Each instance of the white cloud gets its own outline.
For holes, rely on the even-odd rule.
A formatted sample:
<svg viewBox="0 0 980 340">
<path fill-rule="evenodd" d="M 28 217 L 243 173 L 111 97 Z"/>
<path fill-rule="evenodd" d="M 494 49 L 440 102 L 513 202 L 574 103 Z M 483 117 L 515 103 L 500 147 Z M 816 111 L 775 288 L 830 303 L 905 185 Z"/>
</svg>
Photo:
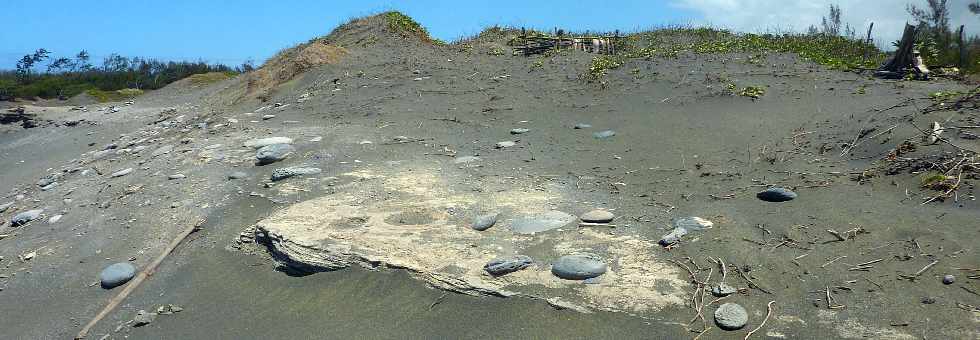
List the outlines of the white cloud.
<svg viewBox="0 0 980 340">
<path fill-rule="evenodd" d="M 842 11 L 842 21 L 852 26 L 862 36 L 866 33 L 869 23 L 874 22 L 873 38 L 880 47 L 890 48 L 891 42 L 899 39 L 905 23 L 912 20 L 906 11 L 906 4 L 913 3 L 920 7 L 927 7 L 926 0 L 841 0 L 837 1 L 821 0 L 673 0 L 673 5 L 700 13 L 705 20 L 701 23 L 748 32 L 787 31 L 803 31 L 812 24 L 819 27 L 822 17 L 828 14 L 830 4 L 839 5 Z M 974 0 L 948 0 L 951 25 L 954 30 L 961 24 L 966 25 L 967 35 L 980 33 L 980 17 L 968 11 L 966 6 Z"/>
</svg>

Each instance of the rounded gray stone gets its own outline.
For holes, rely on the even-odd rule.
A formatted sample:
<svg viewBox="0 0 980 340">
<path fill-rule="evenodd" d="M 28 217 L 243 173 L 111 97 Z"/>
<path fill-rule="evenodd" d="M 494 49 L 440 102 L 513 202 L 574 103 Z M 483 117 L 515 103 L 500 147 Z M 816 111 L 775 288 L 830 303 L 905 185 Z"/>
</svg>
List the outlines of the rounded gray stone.
<svg viewBox="0 0 980 340">
<path fill-rule="evenodd" d="M 788 189 L 779 187 L 773 187 L 757 193 L 757 198 L 764 201 L 771 202 L 784 202 L 789 201 L 795 199 L 798 195 L 794 192 Z"/>
<path fill-rule="evenodd" d="M 532 216 L 518 218 L 512 221 L 511 226 L 511 230 L 518 233 L 529 234 L 546 231 L 559 228 L 577 221 L 577 217 L 560 211 L 550 211 L 548 212 Z"/>
<path fill-rule="evenodd" d="M 120 177 L 130 174 L 135 170 L 132 168 L 125 168 L 127 169 L 119 170 L 109 175 L 113 178 Z"/>
<path fill-rule="evenodd" d="M 594 223 L 607 223 L 612 221 L 616 217 L 613 213 L 606 210 L 600 209 L 595 209 L 584 214 L 579 217 L 583 222 Z"/>
<path fill-rule="evenodd" d="M 712 295 L 718 297 L 722 297 L 727 296 L 733 294 L 737 292 L 736 288 L 731 286 L 726 283 L 722 282 L 712 287 L 711 290 Z"/>
<path fill-rule="evenodd" d="M 43 213 L 43 209 L 33 209 L 35 210 L 30 210 L 19 213 L 13 216 L 10 221 L 12 226 L 16 227 L 21 226 L 30 222 L 38 218 Z"/>
<path fill-rule="evenodd" d="M 136 272 L 136 268 L 131 264 L 127 262 L 122 262 L 113 264 L 107 267 L 101 272 L 100 277 L 101 284 L 103 288 L 110 289 L 121 285 L 127 282 L 135 276 Z"/>
<path fill-rule="evenodd" d="M 944 275 L 942 279 L 943 284 L 950 285 L 948 284 L 953 284 L 955 281 L 955 277 L 952 275 L 946 274 L 948 275 Z"/>
<path fill-rule="evenodd" d="M 498 215 L 496 212 L 491 214 L 481 215 L 475 217 L 472 223 L 471 228 L 478 231 L 484 231 L 492 227 L 496 223 Z"/>
<path fill-rule="evenodd" d="M 295 151 L 295 148 L 289 144 L 271 144 L 273 145 L 268 145 L 261 148 L 256 152 L 256 158 L 259 164 L 271 164 L 283 160 Z"/>
<path fill-rule="evenodd" d="M 237 171 L 233 172 L 228 175 L 228 179 L 244 179 L 248 177 L 247 173 L 240 171 Z"/>
<path fill-rule="evenodd" d="M 583 123 L 578 123 L 573 126 L 573 129 L 588 129 L 592 127 L 592 125 Z"/>
<path fill-rule="evenodd" d="M 609 130 L 604 130 L 606 131 L 601 131 L 593 133 L 593 137 L 597 139 L 605 139 L 610 138 L 616 135 L 615 131 Z"/>
<path fill-rule="evenodd" d="M 516 142 L 512 141 L 502 141 L 504 142 L 500 142 L 496 143 L 494 147 L 497 149 L 509 148 L 510 147 L 516 146 Z"/>
<path fill-rule="evenodd" d="M 510 134 L 514 134 L 514 135 L 527 133 L 528 131 L 529 133 L 530 129 L 524 128 L 515 128 L 510 130 Z"/>
<path fill-rule="evenodd" d="M 573 254 L 562 256 L 552 264 L 552 273 L 559 278 L 571 280 L 584 280 L 600 276 L 606 272 L 607 266 L 599 256 L 592 254 Z"/>
<path fill-rule="evenodd" d="M 516 255 L 507 257 L 497 258 L 489 262 L 484 266 L 484 270 L 492 276 L 499 276 L 504 275 L 527 268 L 534 262 L 529 256 L 523 255 Z"/>
<path fill-rule="evenodd" d="M 735 303 L 724 303 L 715 311 L 714 316 L 716 324 L 721 328 L 725 330 L 735 330 L 740 329 L 746 325 L 748 321 L 748 313 L 743 307 Z"/>
</svg>

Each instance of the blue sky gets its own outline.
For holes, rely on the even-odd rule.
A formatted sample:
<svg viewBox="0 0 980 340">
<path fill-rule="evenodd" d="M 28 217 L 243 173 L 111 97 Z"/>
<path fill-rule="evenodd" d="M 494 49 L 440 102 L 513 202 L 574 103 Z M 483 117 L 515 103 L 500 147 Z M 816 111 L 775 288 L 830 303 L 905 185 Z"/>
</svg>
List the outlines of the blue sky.
<svg viewBox="0 0 980 340">
<path fill-rule="evenodd" d="M 427 27 L 433 35 L 446 41 L 479 32 L 483 27 L 495 24 L 544 28 L 558 27 L 575 30 L 633 30 L 667 24 L 710 24 L 745 31 L 763 31 L 769 29 L 803 29 L 811 23 L 817 24 L 831 2 L 841 4 L 845 21 L 864 28 L 870 20 L 876 22 L 876 36 L 882 41 L 894 40 L 907 17 L 904 12 L 905 3 L 925 0 L 721 0 L 540 1 L 530 0 L 458 1 L 436 0 L 396 1 L 275 1 L 265 0 L 211 1 L 203 0 L 131 1 L 0 0 L 0 21 L 5 25 L 0 31 L 0 68 L 12 68 L 19 57 L 41 47 L 54 51 L 55 56 L 72 55 L 83 49 L 88 50 L 96 62 L 110 53 L 173 60 L 199 60 L 235 64 L 251 59 L 259 64 L 278 50 L 326 33 L 347 19 L 393 9 L 403 11 Z M 980 22 L 963 10 L 951 10 L 954 25 L 965 20 L 970 33 Z M 950 0 L 952 8 L 963 6 L 970 0 Z"/>
</svg>

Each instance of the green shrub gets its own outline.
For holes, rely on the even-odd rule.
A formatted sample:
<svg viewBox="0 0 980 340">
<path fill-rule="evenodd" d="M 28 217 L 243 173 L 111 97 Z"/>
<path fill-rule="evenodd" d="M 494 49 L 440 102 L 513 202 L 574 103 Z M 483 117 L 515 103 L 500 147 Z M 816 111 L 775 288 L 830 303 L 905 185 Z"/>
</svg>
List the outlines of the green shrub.
<svg viewBox="0 0 980 340">
<path fill-rule="evenodd" d="M 131 99 L 143 94 L 145 91 L 138 89 L 123 89 L 112 91 L 105 91 L 97 89 L 90 89 L 85 92 L 100 102 L 113 102 Z"/>
</svg>

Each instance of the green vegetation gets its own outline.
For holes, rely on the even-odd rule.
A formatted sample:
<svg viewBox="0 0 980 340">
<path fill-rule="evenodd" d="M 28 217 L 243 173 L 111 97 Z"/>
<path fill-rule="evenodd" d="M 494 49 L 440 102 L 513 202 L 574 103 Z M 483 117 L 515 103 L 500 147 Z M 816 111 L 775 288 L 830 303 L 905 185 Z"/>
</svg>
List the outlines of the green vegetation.
<svg viewBox="0 0 980 340">
<path fill-rule="evenodd" d="M 398 11 L 389 11 L 382 14 L 386 21 L 390 31 L 406 36 L 413 36 L 418 37 L 424 42 L 433 43 L 439 45 L 445 45 L 445 43 L 440 40 L 432 38 L 426 29 L 412 18 Z"/>
<path fill-rule="evenodd" d="M 587 74 L 587 78 L 591 80 L 598 80 L 607 74 L 608 70 L 616 69 L 623 65 L 625 61 L 622 57 L 615 55 L 605 55 L 593 58 L 592 63 Z"/>
<path fill-rule="evenodd" d="M 130 98 L 143 90 L 158 89 L 178 80 L 197 74 L 204 74 L 196 82 L 210 82 L 217 81 L 219 76 L 226 78 L 237 73 L 250 71 L 252 67 L 250 63 L 234 68 L 224 65 L 210 65 L 204 62 L 166 62 L 153 59 L 123 57 L 117 54 L 112 54 L 104 59 L 101 66 L 91 65 L 89 54 L 83 51 L 71 58 L 63 57 L 49 60 L 50 52 L 40 48 L 37 52 L 23 57 L 17 64 L 17 69 L 12 71 L 0 71 L 0 100 L 11 100 L 15 98 L 59 98 L 64 99 L 85 92 L 100 100 L 113 100 Z M 49 61 L 43 69 L 41 62 Z M 138 92 L 125 89 L 140 90 Z"/>
<path fill-rule="evenodd" d="M 755 99 L 759 98 L 765 94 L 765 89 L 760 86 L 749 86 L 744 88 L 737 93 L 741 96 L 748 97 Z"/>
<path fill-rule="evenodd" d="M 195 74 L 188 77 L 188 81 L 193 85 L 197 86 L 206 85 L 218 82 L 229 79 L 238 74 L 235 72 L 225 71 L 227 72 L 212 72 L 199 74 Z"/>
<path fill-rule="evenodd" d="M 134 98 L 144 93 L 143 90 L 137 89 L 123 89 L 112 91 L 105 91 L 97 89 L 90 89 L 84 92 L 99 102 L 104 102 L 121 101 Z"/>
</svg>

